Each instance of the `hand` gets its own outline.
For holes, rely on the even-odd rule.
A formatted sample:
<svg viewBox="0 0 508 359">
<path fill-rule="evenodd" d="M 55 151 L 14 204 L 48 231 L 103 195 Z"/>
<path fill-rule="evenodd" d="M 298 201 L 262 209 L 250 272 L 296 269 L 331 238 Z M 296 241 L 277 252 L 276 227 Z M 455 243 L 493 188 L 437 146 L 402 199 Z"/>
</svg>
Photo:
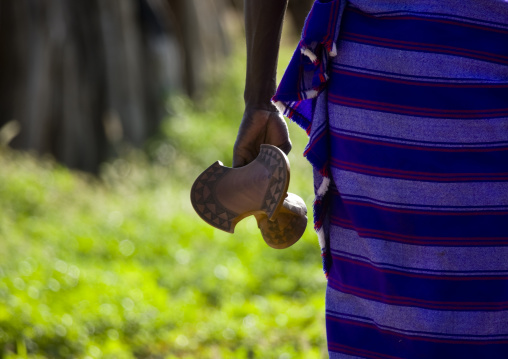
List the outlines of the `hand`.
<svg viewBox="0 0 508 359">
<path fill-rule="evenodd" d="M 288 154 L 292 148 L 287 125 L 281 114 L 275 111 L 261 110 L 246 110 L 242 119 L 234 147 L 233 156 L 233 167 L 238 167 L 245 166 L 256 158 L 259 153 L 261 144 L 269 144 L 277 146 L 284 152 Z"/>
</svg>

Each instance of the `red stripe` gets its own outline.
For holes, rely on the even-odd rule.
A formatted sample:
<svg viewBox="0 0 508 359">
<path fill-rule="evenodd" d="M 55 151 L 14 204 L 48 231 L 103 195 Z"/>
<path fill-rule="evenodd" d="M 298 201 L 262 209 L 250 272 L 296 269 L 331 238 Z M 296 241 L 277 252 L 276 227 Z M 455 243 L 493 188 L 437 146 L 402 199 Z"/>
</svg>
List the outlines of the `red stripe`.
<svg viewBox="0 0 508 359">
<path fill-rule="evenodd" d="M 359 261 L 349 258 L 332 254 L 333 258 L 343 262 L 347 262 L 356 265 L 372 269 L 378 272 L 385 273 L 414 278 L 418 278 L 436 280 L 463 281 L 474 281 L 497 280 L 507 280 L 508 276 L 463 276 L 447 276 L 437 275 L 418 274 L 411 272 L 406 272 L 389 269 L 381 268 L 377 267 L 370 263 Z"/>
<path fill-rule="evenodd" d="M 429 44 L 400 40 L 381 38 L 368 35 L 345 32 L 343 34 L 344 39 L 354 40 L 355 37 L 363 39 L 362 41 L 378 44 L 384 43 L 396 47 L 408 49 L 433 50 L 441 49 L 439 52 L 463 55 L 489 60 L 497 60 L 504 63 L 508 63 L 508 61 L 504 61 L 503 59 L 508 59 L 508 56 L 504 55 L 491 53 L 483 51 L 461 48 L 453 47 L 445 45 L 435 44 Z"/>
<path fill-rule="evenodd" d="M 508 84 L 482 83 L 475 84 L 473 83 L 449 83 L 429 82 L 425 82 L 413 80 L 404 80 L 396 78 L 377 75 L 361 73 L 354 72 L 341 69 L 333 68 L 333 72 L 336 73 L 351 76 L 383 81 L 403 84 L 415 86 L 440 87 L 451 88 L 508 88 Z"/>
<path fill-rule="evenodd" d="M 327 30 L 326 34 L 328 35 L 331 34 L 331 29 L 332 23 L 335 24 L 335 20 L 334 22 L 333 20 L 337 19 L 337 11 L 338 7 L 337 4 L 338 2 L 334 1 L 336 2 L 332 2 L 332 11 L 330 11 Z"/>
<path fill-rule="evenodd" d="M 300 92 L 297 92 L 297 97 L 299 102 L 303 101 L 302 92 L 298 91 Z"/>
<path fill-rule="evenodd" d="M 446 174 L 440 173 L 426 173 L 411 171 L 407 171 L 385 168 L 381 168 L 370 166 L 349 163 L 332 158 L 331 164 L 335 167 L 359 173 L 378 175 L 386 177 L 410 179 L 433 181 L 440 182 L 482 181 L 499 181 L 508 180 L 508 173 L 501 173 L 491 174 L 491 176 L 485 176 L 485 174 L 461 173 Z"/>
<path fill-rule="evenodd" d="M 400 148 L 415 150 L 429 151 L 436 152 L 487 152 L 504 151 L 508 151 L 508 147 L 476 148 L 463 148 L 465 147 L 458 148 L 428 147 L 409 144 L 402 144 L 375 140 L 357 137 L 350 136 L 337 133 L 332 130 L 331 134 L 335 137 L 350 141 L 357 142 L 365 143 L 382 146 Z"/>
<path fill-rule="evenodd" d="M 497 28 L 478 25 L 462 22 L 450 20 L 444 20 L 435 18 L 412 16 L 408 15 L 400 16 L 377 16 L 370 14 L 362 12 L 358 9 L 349 7 L 348 10 L 354 12 L 358 13 L 366 17 L 385 20 L 412 20 L 432 22 L 436 22 L 454 25 L 464 27 L 474 28 L 486 31 L 498 32 L 499 33 L 508 34 L 508 30 L 505 30 Z"/>
<path fill-rule="evenodd" d="M 436 343 L 457 344 L 485 345 L 498 344 L 507 344 L 508 340 L 474 340 L 452 339 L 442 339 L 419 336 L 411 335 L 404 334 L 389 330 L 381 328 L 373 324 L 351 320 L 352 319 L 347 319 L 334 317 L 328 314 L 325 319 L 329 320 L 350 325 L 373 329 L 379 332 L 390 335 L 410 340 L 423 341 Z"/>
<path fill-rule="evenodd" d="M 311 151 L 313 146 L 321 139 L 324 137 L 327 132 L 328 131 L 323 131 L 320 135 L 315 138 L 312 143 L 308 145 L 308 148 L 304 151 L 303 155 L 305 156 Z"/>
<path fill-rule="evenodd" d="M 385 293 L 380 293 L 366 289 L 353 287 L 340 282 L 329 276 L 329 282 L 334 289 L 361 297 L 378 301 L 383 303 L 390 304 L 410 306 L 414 306 L 416 305 L 425 308 L 455 310 L 503 310 L 508 309 L 508 302 L 495 302 L 491 303 L 477 302 L 441 302 L 398 296 L 388 295 Z"/>
</svg>

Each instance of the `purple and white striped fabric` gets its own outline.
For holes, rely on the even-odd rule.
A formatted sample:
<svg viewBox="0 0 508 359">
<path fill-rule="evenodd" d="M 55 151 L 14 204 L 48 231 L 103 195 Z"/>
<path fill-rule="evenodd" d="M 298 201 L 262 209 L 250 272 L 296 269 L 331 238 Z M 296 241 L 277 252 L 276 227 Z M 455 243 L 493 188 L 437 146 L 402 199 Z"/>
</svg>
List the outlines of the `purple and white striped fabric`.
<svg viewBox="0 0 508 359">
<path fill-rule="evenodd" d="M 374 1 L 317 0 L 308 16 L 302 38 L 273 100 L 281 111 L 301 125 L 309 135 L 309 143 L 304 153 L 315 168 L 315 225 L 319 235 L 328 283 L 326 300 L 329 358 L 361 358 L 384 359 L 409 358 L 508 358 L 508 0 L 436 0 L 421 2 L 396 0 Z"/>
</svg>

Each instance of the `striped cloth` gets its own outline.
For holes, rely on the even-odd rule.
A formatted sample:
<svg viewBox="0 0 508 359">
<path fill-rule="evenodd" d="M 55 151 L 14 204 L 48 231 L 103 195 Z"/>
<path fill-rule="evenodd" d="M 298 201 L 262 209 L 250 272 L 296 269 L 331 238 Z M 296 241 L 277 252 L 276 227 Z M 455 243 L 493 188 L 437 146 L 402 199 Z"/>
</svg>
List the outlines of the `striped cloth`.
<svg viewBox="0 0 508 359">
<path fill-rule="evenodd" d="M 329 358 L 361 358 L 384 359 L 409 358 L 508 358 L 508 1 L 498 0 L 366 1 L 316 1 L 307 19 L 302 38 L 273 100 L 281 111 L 306 129 L 310 138 L 305 154 L 315 168 L 315 224 L 320 240 L 328 282 L 326 298 Z"/>
</svg>

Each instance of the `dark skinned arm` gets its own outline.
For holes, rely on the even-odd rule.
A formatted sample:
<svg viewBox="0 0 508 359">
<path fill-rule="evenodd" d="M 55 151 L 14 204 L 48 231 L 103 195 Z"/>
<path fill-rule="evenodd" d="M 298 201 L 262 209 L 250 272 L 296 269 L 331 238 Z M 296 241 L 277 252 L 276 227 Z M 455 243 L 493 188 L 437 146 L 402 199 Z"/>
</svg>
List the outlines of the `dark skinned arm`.
<svg viewBox="0 0 508 359">
<path fill-rule="evenodd" d="M 288 0 L 245 0 L 244 5 L 247 51 L 247 59 L 246 82 L 244 97 L 245 101 L 245 109 L 234 147 L 233 158 L 233 167 L 238 167 L 246 165 L 257 157 L 261 144 L 271 144 L 279 147 L 287 154 L 292 149 L 286 122 L 270 101 L 276 90 L 276 71 L 279 46 L 283 20 Z"/>
</svg>

